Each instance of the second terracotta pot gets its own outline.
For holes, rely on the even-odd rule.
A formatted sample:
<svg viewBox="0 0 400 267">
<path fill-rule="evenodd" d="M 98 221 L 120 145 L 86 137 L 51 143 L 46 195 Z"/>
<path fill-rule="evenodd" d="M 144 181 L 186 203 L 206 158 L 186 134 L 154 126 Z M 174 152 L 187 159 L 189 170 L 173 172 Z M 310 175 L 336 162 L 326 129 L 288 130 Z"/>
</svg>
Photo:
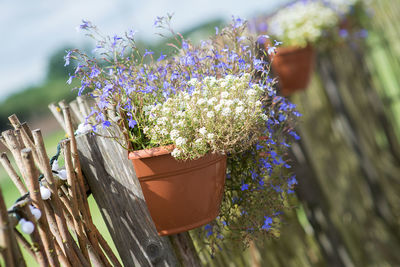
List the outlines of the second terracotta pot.
<svg viewBox="0 0 400 267">
<path fill-rule="evenodd" d="M 151 216 L 154 222 L 159 235 L 169 235 L 187 231 L 198 227 L 208 223 L 218 216 L 223 195 L 226 172 L 226 156 L 214 154 L 209 154 L 197 160 L 179 161 L 170 155 L 171 147 L 156 148 L 130 152 L 129 157 L 132 161 L 144 195 Z"/>
<path fill-rule="evenodd" d="M 278 78 L 282 96 L 288 96 L 297 91 L 306 89 L 308 85 L 314 66 L 315 54 L 313 49 L 310 45 L 304 48 L 288 47 L 282 47 L 277 49 L 277 53 L 274 57 L 272 63 L 272 69 L 274 73 Z"/>
</svg>

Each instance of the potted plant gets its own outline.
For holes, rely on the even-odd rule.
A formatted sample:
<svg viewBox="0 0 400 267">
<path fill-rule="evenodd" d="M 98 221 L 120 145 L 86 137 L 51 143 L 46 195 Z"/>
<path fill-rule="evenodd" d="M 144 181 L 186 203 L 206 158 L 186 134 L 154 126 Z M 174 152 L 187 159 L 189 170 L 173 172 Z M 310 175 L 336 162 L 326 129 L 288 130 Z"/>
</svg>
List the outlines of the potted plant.
<svg viewBox="0 0 400 267">
<path fill-rule="evenodd" d="M 327 30 L 336 26 L 338 22 L 338 15 L 334 10 L 321 1 L 311 0 L 305 0 L 292 3 L 283 8 L 268 18 L 268 33 L 276 39 L 281 46 L 277 48 L 276 53 L 272 60 L 272 67 L 274 74 L 279 78 L 279 85 L 282 95 L 287 96 L 298 90 L 305 89 L 307 86 L 311 76 L 314 64 L 315 55 L 313 45 L 323 37 Z M 266 43 L 267 47 L 270 44 Z"/>
<path fill-rule="evenodd" d="M 205 228 L 200 231 L 212 246 L 225 238 L 241 236 L 244 243 L 259 235 L 276 235 L 279 224 L 279 217 L 285 205 L 287 196 L 292 192 L 296 179 L 290 172 L 290 166 L 285 160 L 284 153 L 292 138 L 299 139 L 293 128 L 293 121 L 299 115 L 294 106 L 284 98 L 276 96 L 273 79 L 268 76 L 269 64 L 257 58 L 257 54 L 254 37 L 247 35 L 246 22 L 236 17 L 229 26 L 220 30 L 211 38 L 195 46 L 169 28 L 170 16 L 157 18 L 155 25 L 162 29 L 169 29 L 172 35 L 170 46 L 175 50 L 169 55 L 160 54 L 156 58 L 153 52 L 146 50 L 142 51 L 135 45 L 134 32 L 130 31 L 123 36 L 102 37 L 91 23 L 84 21 L 81 27 L 97 37 L 98 56 L 90 57 L 78 50 L 68 51 L 65 60 L 75 59 L 79 62 L 76 70 L 69 80 L 79 79 L 81 83 L 78 94 L 88 90 L 97 103 L 87 118 L 94 131 L 116 125 L 123 131 L 124 136 L 115 139 L 129 151 L 151 215 L 160 235 L 166 235 L 188 230 L 206 224 Z M 116 112 L 116 119 L 110 119 L 106 115 L 109 111 Z"/>
</svg>

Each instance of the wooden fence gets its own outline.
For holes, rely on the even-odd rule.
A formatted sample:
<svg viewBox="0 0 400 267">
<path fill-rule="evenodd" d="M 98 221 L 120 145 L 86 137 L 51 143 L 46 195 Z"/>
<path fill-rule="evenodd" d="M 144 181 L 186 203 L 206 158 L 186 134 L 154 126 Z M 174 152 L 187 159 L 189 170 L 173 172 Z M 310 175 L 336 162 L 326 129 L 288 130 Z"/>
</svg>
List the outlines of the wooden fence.
<svg viewBox="0 0 400 267">
<path fill-rule="evenodd" d="M 212 266 L 400 266 L 400 260 L 400 141 L 400 41 L 400 29 L 395 24 L 400 18 L 400 1 L 381 0 L 371 2 L 375 13 L 370 25 L 370 37 L 362 44 L 355 46 L 352 42 L 318 51 L 315 73 L 308 89 L 290 97 L 303 115 L 298 125 L 298 130 L 302 139 L 292 147 L 291 154 L 299 182 L 296 192 L 297 198 L 291 201 L 296 208 L 286 212 L 280 238 L 276 240 L 263 240 L 252 244 L 248 250 L 240 251 L 230 244 L 225 244 L 220 252 L 211 258 L 199 241 L 195 240 L 196 249 L 203 265 Z M 177 265 L 196 266 L 199 262 L 188 234 L 177 235 L 171 238 L 161 238 L 156 234 L 146 207 L 132 167 L 122 150 L 108 139 L 85 135 L 77 139 L 83 170 L 125 266 L 173 266 Z M 76 112 L 76 120 L 82 120 L 85 113 L 84 103 L 79 101 L 71 106 Z"/>
</svg>

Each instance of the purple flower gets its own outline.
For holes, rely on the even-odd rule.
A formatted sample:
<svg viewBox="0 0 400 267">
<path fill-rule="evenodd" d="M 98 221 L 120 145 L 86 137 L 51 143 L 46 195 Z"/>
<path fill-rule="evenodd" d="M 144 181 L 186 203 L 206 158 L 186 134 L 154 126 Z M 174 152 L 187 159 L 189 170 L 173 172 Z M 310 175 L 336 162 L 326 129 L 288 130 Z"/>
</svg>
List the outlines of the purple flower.
<svg viewBox="0 0 400 267">
<path fill-rule="evenodd" d="M 236 17 L 232 16 L 232 19 L 234 23 L 233 26 L 233 28 L 237 28 L 242 26 L 244 22 L 240 17 L 234 18 Z"/>
<path fill-rule="evenodd" d="M 65 62 L 64 66 L 68 66 L 70 64 L 70 60 L 72 51 L 70 50 L 65 52 L 67 52 L 67 53 L 64 57 Z"/>
<path fill-rule="evenodd" d="M 269 46 L 267 50 L 267 53 L 270 55 L 272 55 L 276 53 L 276 47 L 274 46 Z"/>
<path fill-rule="evenodd" d="M 137 124 L 137 121 L 131 118 L 129 120 L 129 126 L 130 128 L 134 128 Z"/>
<path fill-rule="evenodd" d="M 339 36 L 343 38 L 347 38 L 348 36 L 349 35 L 347 30 L 345 29 L 341 29 L 339 32 Z"/>
<path fill-rule="evenodd" d="M 135 34 L 138 32 L 136 31 L 131 29 L 130 31 L 129 29 L 129 33 L 128 31 L 127 36 L 131 39 L 133 39 Z"/>
<path fill-rule="evenodd" d="M 69 78 L 66 83 L 69 84 L 73 83 L 72 82 L 72 79 L 75 77 L 70 75 Z"/>
<path fill-rule="evenodd" d="M 94 66 L 91 70 L 91 72 L 89 76 L 92 80 L 94 78 L 96 77 L 100 74 L 100 70 L 98 69 Z"/>
<path fill-rule="evenodd" d="M 289 134 L 295 138 L 295 140 L 300 140 L 300 135 L 299 137 L 295 131 L 291 131 Z"/>
<path fill-rule="evenodd" d="M 116 35 L 114 35 L 113 38 L 112 46 L 113 48 L 117 45 L 118 41 L 122 39 L 122 38 Z"/>
<path fill-rule="evenodd" d="M 244 191 L 249 189 L 249 185 L 244 183 L 243 183 L 241 187 L 241 190 Z"/>
<path fill-rule="evenodd" d="M 160 52 L 160 56 L 157 60 L 158 62 L 161 61 L 166 58 L 166 55 L 165 55 L 161 53 Z"/>
<path fill-rule="evenodd" d="M 103 129 L 111 126 L 111 125 L 110 121 L 106 120 L 102 122 Z"/>
<path fill-rule="evenodd" d="M 87 29 L 92 27 L 92 26 L 91 22 L 83 19 L 82 22 L 82 24 L 78 27 L 81 29 Z"/>
<path fill-rule="evenodd" d="M 272 218 L 268 216 L 264 216 L 264 225 L 263 223 L 262 229 L 267 230 L 267 231 L 271 229 L 273 221 L 273 219 Z"/>
<path fill-rule="evenodd" d="M 288 185 L 289 187 L 293 187 L 294 185 L 298 184 L 298 182 L 295 175 L 293 175 L 288 181 Z"/>
<path fill-rule="evenodd" d="M 182 43 L 182 49 L 187 50 L 189 49 L 188 43 L 187 42 L 183 40 Z"/>
<path fill-rule="evenodd" d="M 153 26 L 159 27 L 159 25 L 160 27 L 164 19 L 164 17 L 160 17 L 158 15 L 154 21 Z"/>
<path fill-rule="evenodd" d="M 150 51 L 146 49 L 145 50 L 145 54 L 144 52 L 143 58 L 144 58 L 149 55 L 153 55 L 155 53 L 151 51 Z"/>
</svg>

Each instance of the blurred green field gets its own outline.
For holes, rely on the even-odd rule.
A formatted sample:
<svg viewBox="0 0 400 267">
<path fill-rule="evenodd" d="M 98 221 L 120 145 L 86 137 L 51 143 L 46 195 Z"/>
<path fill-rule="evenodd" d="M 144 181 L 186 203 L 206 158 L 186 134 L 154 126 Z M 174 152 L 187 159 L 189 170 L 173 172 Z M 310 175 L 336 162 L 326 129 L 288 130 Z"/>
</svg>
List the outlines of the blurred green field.
<svg viewBox="0 0 400 267">
<path fill-rule="evenodd" d="M 20 195 L 18 191 L 9 177 L 2 166 L 0 166 L 0 186 L 3 192 L 7 208 L 11 207 L 15 201 Z M 99 209 L 95 201 L 92 196 L 88 198 L 93 220 L 99 231 L 104 237 L 108 242 L 115 254 L 118 254 L 115 247 L 108 230 L 103 220 Z M 58 132 L 55 132 L 44 137 L 45 144 L 47 151 L 49 157 L 53 156 L 56 152 L 56 148 L 59 141 L 63 139 L 65 134 L 62 130 Z M 21 247 L 25 259 L 28 267 L 34 267 L 39 266 L 33 258 Z M 5 266 L 1 258 L 0 260 L 0 266 Z M 12 159 L 11 153 L 8 153 L 10 160 Z M 13 159 L 12 161 L 13 166 L 15 166 Z M 29 240 L 29 237 L 26 238 Z"/>
</svg>

